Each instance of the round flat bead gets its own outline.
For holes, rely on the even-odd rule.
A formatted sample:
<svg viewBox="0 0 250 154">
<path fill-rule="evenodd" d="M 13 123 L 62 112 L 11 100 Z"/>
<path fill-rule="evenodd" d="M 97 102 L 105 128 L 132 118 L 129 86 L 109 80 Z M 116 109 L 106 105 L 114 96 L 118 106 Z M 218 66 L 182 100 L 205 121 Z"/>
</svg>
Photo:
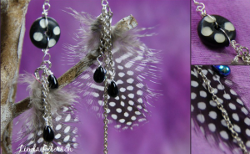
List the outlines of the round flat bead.
<svg viewBox="0 0 250 154">
<path fill-rule="evenodd" d="M 236 36 L 236 31 L 234 25 L 227 19 L 221 16 L 217 15 L 209 15 L 212 17 L 206 16 L 199 22 L 199 24 L 197 30 L 198 30 L 198 34 L 202 42 L 209 47 L 216 48 L 220 48 L 224 47 L 229 46 L 229 42 L 230 43 L 227 37 L 220 29 L 220 28 L 224 30 L 230 39 L 230 40 L 234 40 Z M 216 24 L 211 18 L 211 17 L 215 19 L 216 19 Z"/>
<path fill-rule="evenodd" d="M 221 76 L 225 77 L 229 75 L 231 71 L 229 67 L 230 66 L 224 65 L 213 65 L 212 67 L 214 68 L 215 72 L 216 72 Z"/>
<path fill-rule="evenodd" d="M 54 137 L 54 133 L 51 127 L 49 126 L 45 126 L 44 129 L 43 133 L 43 137 L 45 141 L 49 142 L 53 141 Z"/>
<path fill-rule="evenodd" d="M 104 81 L 106 73 L 106 70 L 101 66 L 99 66 L 96 70 L 93 76 L 95 82 L 100 83 Z"/>
<path fill-rule="evenodd" d="M 117 85 L 114 81 L 111 81 L 110 85 L 108 87 L 108 93 L 110 97 L 114 97 L 118 96 L 119 92 Z"/>
<path fill-rule="evenodd" d="M 50 75 L 48 76 L 49 88 L 53 89 L 57 89 L 59 86 L 58 82 L 56 77 L 52 74 L 53 75 Z"/>
<path fill-rule="evenodd" d="M 30 29 L 30 38 L 33 44 L 37 47 L 43 49 L 50 48 L 54 46 L 58 41 L 60 37 L 60 28 L 58 24 L 55 19 L 51 18 L 52 17 L 47 17 L 48 23 L 46 23 L 46 21 L 45 17 L 40 17 L 33 23 Z M 45 36 L 46 32 L 49 38 L 49 43 L 48 40 L 46 34 Z M 48 27 L 48 31 L 47 33 L 47 29 Z"/>
</svg>

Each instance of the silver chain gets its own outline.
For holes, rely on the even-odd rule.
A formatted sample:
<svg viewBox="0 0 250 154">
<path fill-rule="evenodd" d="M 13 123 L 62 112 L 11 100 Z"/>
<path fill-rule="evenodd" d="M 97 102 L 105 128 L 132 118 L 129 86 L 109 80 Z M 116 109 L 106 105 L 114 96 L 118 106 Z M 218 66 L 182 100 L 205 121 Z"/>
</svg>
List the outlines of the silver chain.
<svg viewBox="0 0 250 154">
<path fill-rule="evenodd" d="M 50 69 L 52 65 L 50 61 L 51 56 L 50 55 L 48 52 L 48 49 L 43 49 L 44 54 L 41 65 L 35 71 L 35 75 L 37 79 L 41 81 L 42 87 L 42 100 L 44 109 L 44 113 L 43 117 L 45 121 L 45 125 L 51 125 L 52 127 L 52 122 L 50 109 L 50 105 L 48 103 L 48 97 L 49 89 L 48 84 L 49 84 L 48 80 L 48 76 L 52 74 L 53 74 L 50 70 Z M 41 80 L 40 78 L 39 71 L 42 70 Z M 47 57 L 49 59 L 44 59 Z"/>
<path fill-rule="evenodd" d="M 242 140 L 239 136 L 237 132 L 234 130 L 233 125 L 229 117 L 227 112 L 222 103 L 219 102 L 218 98 L 219 97 L 215 94 L 214 89 L 211 85 L 210 82 L 206 76 L 202 71 L 202 69 L 198 66 L 196 65 L 197 70 L 198 74 L 202 77 L 203 81 L 203 82 L 206 86 L 208 91 L 212 96 L 212 99 L 215 103 L 216 101 L 217 108 L 220 110 L 223 117 L 226 122 L 227 127 L 230 131 L 232 136 L 237 142 L 237 143 L 241 149 L 244 153 L 245 154 L 250 154 L 247 150 L 245 145 Z"/>
<path fill-rule="evenodd" d="M 104 151 L 103 149 L 104 154 L 108 154 L 108 80 L 109 76 L 112 80 L 114 76 L 114 70 L 113 65 L 112 54 L 111 49 L 112 51 L 111 32 L 111 25 L 112 13 L 107 0 L 102 0 L 102 13 L 101 17 L 102 23 L 102 29 L 100 43 L 99 49 L 100 51 L 100 55 L 97 59 L 98 61 L 100 56 L 104 56 L 105 68 L 107 72 L 105 77 L 104 84 L 104 96 L 103 94 L 104 100 L 104 105 L 103 107 L 104 111 L 103 115 L 104 119 Z"/>
<path fill-rule="evenodd" d="M 41 98 L 43 109 L 43 117 L 45 126 L 49 126 L 53 129 L 52 117 L 51 112 L 51 107 L 48 101 L 49 95 L 49 89 L 48 84 L 49 86 L 48 77 L 49 75 L 53 74 L 50 70 L 50 69 L 52 65 L 50 61 L 51 56 L 50 55 L 48 52 L 48 49 L 43 49 L 44 54 L 41 65 L 35 71 L 35 77 L 40 81 L 42 85 L 41 86 Z M 53 146 L 52 143 L 45 142 L 45 145 L 48 147 Z M 47 154 L 51 153 L 49 152 L 51 151 L 45 151 L 42 153 Z M 41 77 L 40 79 L 39 71 L 42 71 Z M 49 59 L 44 59 L 47 57 Z"/>
</svg>

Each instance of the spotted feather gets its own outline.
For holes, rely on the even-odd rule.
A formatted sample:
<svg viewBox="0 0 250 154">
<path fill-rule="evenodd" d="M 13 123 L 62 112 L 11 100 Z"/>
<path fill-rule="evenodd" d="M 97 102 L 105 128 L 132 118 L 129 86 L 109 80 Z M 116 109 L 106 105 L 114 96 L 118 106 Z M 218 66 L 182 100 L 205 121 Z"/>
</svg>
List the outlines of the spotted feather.
<svg viewBox="0 0 250 154">
<path fill-rule="evenodd" d="M 207 140 L 219 146 L 220 148 L 225 147 L 231 149 L 232 153 L 236 153 L 240 152 L 239 146 L 236 143 L 231 135 L 231 133 L 227 127 L 226 128 L 226 123 L 222 116 L 221 111 L 216 107 L 216 103 L 212 99 L 212 95 L 208 91 L 203 81 L 201 76 L 197 73 L 197 69 L 194 65 L 191 68 L 191 110 L 192 122 L 194 123 L 195 129 L 201 131 L 205 136 Z M 234 83 L 226 77 L 221 77 L 213 70 L 211 66 L 201 66 L 203 72 L 210 81 L 210 83 L 219 99 L 219 102 L 221 102 L 228 113 L 229 117 L 231 121 L 234 126 L 234 129 L 239 135 L 248 150 L 250 149 L 250 117 L 249 110 L 244 103 L 238 94 L 236 89 L 231 87 L 235 87 Z"/>
<path fill-rule="evenodd" d="M 52 120 L 54 133 L 55 137 L 52 143 L 53 147 L 60 149 L 70 148 L 72 149 L 77 147 L 77 141 L 76 143 L 77 133 L 77 127 L 71 124 L 77 123 L 78 119 L 75 115 L 76 111 L 72 105 L 75 103 L 78 97 L 73 90 L 60 89 L 52 90 L 51 88 L 48 97 L 48 101 L 51 107 Z M 28 88 L 30 92 L 30 103 L 31 109 L 22 114 L 19 120 L 23 123 L 22 127 L 18 133 L 17 141 L 19 145 L 17 152 L 19 152 L 21 147 L 26 148 L 34 148 L 32 147 L 40 148 L 44 146 L 43 131 L 44 128 L 43 109 L 41 101 L 41 83 L 35 79 L 35 77 L 30 74 L 21 75 L 21 82 L 28 84 Z"/>
<path fill-rule="evenodd" d="M 147 114 L 150 112 L 146 108 L 146 104 L 150 104 L 149 102 L 155 99 L 159 94 L 159 93 L 149 88 L 146 82 L 150 81 L 155 84 L 160 77 L 156 75 L 159 70 L 157 66 L 159 59 L 156 52 L 149 48 L 138 39 L 141 37 L 150 36 L 150 34 L 140 34 L 141 31 L 146 30 L 145 28 L 140 29 L 136 29 L 137 23 L 131 14 L 130 16 L 126 17 L 121 20 L 114 26 L 112 26 L 111 31 L 113 48 L 112 50 L 116 74 L 114 79 L 118 85 L 119 91 L 119 95 L 114 98 L 109 98 L 109 102 L 108 104 L 109 108 L 108 113 L 109 123 L 116 121 L 115 127 L 118 128 L 125 129 L 132 128 L 140 123 L 147 121 Z M 79 13 L 71 9 L 72 11 L 71 15 L 72 15 L 81 22 L 81 27 L 77 36 L 79 41 L 79 43 L 75 46 L 67 46 L 71 53 L 70 58 L 70 62 L 75 62 L 80 59 L 81 61 L 87 54 L 98 55 L 98 49 L 100 38 L 101 23 L 98 16 L 96 19 L 92 18 L 87 13 Z M 102 111 L 103 101 L 104 83 L 99 84 L 94 82 L 93 77 L 93 73 L 98 66 L 95 62 L 85 71 L 82 74 L 72 85 L 80 87 L 79 91 L 82 93 L 82 101 L 90 105 L 93 110 L 98 111 Z M 102 112 L 98 112 L 99 116 L 102 116 Z"/>
</svg>

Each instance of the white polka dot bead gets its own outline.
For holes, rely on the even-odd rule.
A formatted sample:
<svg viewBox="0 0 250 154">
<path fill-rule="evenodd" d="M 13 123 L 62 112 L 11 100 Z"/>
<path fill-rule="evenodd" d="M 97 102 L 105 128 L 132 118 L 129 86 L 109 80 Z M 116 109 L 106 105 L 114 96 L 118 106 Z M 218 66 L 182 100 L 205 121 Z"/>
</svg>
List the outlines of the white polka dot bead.
<svg viewBox="0 0 250 154">
<path fill-rule="evenodd" d="M 47 22 L 45 18 L 46 17 L 39 17 L 32 25 L 30 31 L 30 38 L 33 44 L 37 47 L 43 49 L 50 48 L 54 46 L 58 41 L 61 33 L 60 28 L 57 22 L 53 18 L 49 17 L 47 17 Z"/>
<path fill-rule="evenodd" d="M 219 48 L 229 46 L 229 41 L 227 37 L 223 32 L 223 31 L 219 29 L 223 29 L 230 39 L 230 40 L 234 40 L 236 36 L 236 32 L 235 28 L 231 22 L 225 18 L 221 16 L 217 15 L 209 15 L 211 16 L 206 16 L 199 22 L 198 29 L 198 33 L 201 40 L 204 44 L 210 47 Z"/>
</svg>

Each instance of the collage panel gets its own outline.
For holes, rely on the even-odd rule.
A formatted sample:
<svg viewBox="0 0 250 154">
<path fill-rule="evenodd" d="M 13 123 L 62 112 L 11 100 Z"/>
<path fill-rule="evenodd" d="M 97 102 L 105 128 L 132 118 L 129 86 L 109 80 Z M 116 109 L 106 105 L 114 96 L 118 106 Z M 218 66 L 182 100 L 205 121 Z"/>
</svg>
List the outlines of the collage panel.
<svg viewBox="0 0 250 154">
<path fill-rule="evenodd" d="M 250 106 L 249 102 L 250 98 L 249 91 L 250 82 L 249 78 L 250 72 L 250 67 L 244 65 L 249 65 L 250 56 L 249 52 L 250 28 L 246 26 L 250 19 L 250 15 L 247 11 L 250 7 L 250 2 L 242 0 L 235 1 L 219 0 L 191 0 L 191 71 L 191 154 L 225 154 L 248 154 L 250 149 Z"/>
<path fill-rule="evenodd" d="M 0 149 L 2 154 L 56 154 L 60 153 L 81 154 L 190 154 L 190 23 L 190 1 L 186 0 L 89 0 L 1 0 L 1 134 L 2 140 Z"/>
<path fill-rule="evenodd" d="M 191 68 L 191 141 L 191 154 L 244 154 L 249 152 L 250 148 L 250 94 L 249 90 L 250 84 L 250 66 L 221 65 L 192 65 Z"/>
<path fill-rule="evenodd" d="M 250 21 L 250 12 L 249 14 L 250 3 L 249 1 L 241 0 L 191 0 L 191 64 L 216 64 L 220 65 L 239 64 L 250 64 L 249 45 L 250 39 L 249 35 L 250 31 L 250 27 L 246 26 Z"/>
</svg>

